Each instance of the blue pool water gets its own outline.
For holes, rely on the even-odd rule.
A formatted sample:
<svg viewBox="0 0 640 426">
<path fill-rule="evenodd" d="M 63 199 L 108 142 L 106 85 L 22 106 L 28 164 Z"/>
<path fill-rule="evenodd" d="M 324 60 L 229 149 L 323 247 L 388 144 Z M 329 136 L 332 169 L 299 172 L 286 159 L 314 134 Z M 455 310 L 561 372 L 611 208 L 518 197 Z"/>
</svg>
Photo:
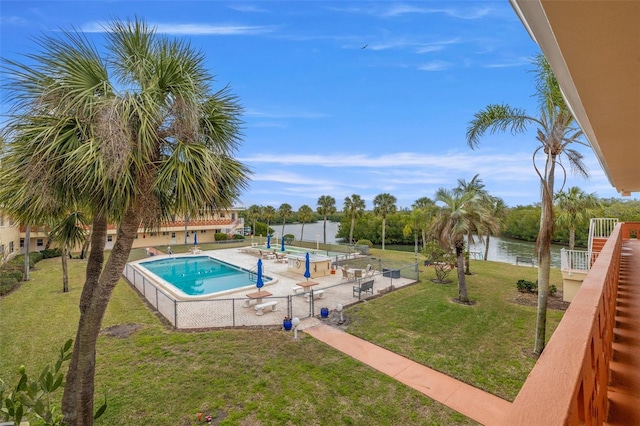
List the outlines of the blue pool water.
<svg viewBox="0 0 640 426">
<path fill-rule="evenodd" d="M 189 296 L 196 296 L 255 285 L 255 274 L 247 270 L 206 256 L 190 256 L 161 259 L 138 264 Z M 270 281 L 271 278 L 264 276 L 264 282 Z"/>
</svg>

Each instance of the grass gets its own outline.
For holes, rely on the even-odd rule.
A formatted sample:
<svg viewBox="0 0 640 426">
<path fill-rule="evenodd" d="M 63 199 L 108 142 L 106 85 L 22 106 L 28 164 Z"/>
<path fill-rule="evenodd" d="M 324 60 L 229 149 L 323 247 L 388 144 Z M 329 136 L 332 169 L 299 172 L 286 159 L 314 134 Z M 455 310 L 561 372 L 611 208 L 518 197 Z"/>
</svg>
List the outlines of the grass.
<svg viewBox="0 0 640 426">
<path fill-rule="evenodd" d="M 198 411 L 211 415 L 222 425 L 342 424 L 351 425 L 391 424 L 424 425 L 475 424 L 468 419 L 302 333 L 299 341 L 293 341 L 291 333 L 260 330 L 224 330 L 201 332 L 176 332 L 163 326 L 128 285 L 121 281 L 116 288 L 106 313 L 102 327 L 131 323 L 141 324 L 142 328 L 127 338 L 104 336 L 99 337 L 96 379 L 96 399 L 108 396 L 109 408 L 96 424 L 111 425 L 194 425 Z M 69 338 L 73 338 L 78 319 L 78 304 L 86 263 L 81 260 L 70 260 L 70 293 L 62 293 L 60 258 L 40 261 L 28 282 L 0 301 L 0 377 L 15 385 L 18 365 L 24 364 L 31 375 L 37 375 L 45 365 L 54 360 L 58 349 Z"/>
<path fill-rule="evenodd" d="M 98 341 L 96 396 L 98 400 L 107 394 L 109 407 L 97 424 L 112 425 L 196 425 L 196 412 L 210 414 L 222 425 L 342 424 L 349 425 L 430 425 L 475 424 L 471 420 L 338 352 L 303 333 L 297 342 L 286 332 L 244 329 L 197 332 L 178 332 L 165 327 L 126 283 L 122 282 L 115 288 L 102 327 L 132 323 L 143 326 L 128 338 L 101 336 Z M 353 306 L 344 313 L 351 321 L 348 331 L 473 385 L 510 400 L 514 398 L 536 360 L 531 355 L 535 325 L 535 308 L 510 303 L 516 295 L 515 283 L 519 279 L 535 280 L 536 269 L 492 262 L 471 262 L 472 275 L 467 277 L 470 297 L 477 302 L 475 306 L 462 306 L 449 301 L 458 294 L 456 284 L 435 284 L 428 281 L 434 271 L 423 267 L 422 282 L 371 301 Z M 78 319 L 78 305 L 86 261 L 70 260 L 70 293 L 62 293 L 60 258 L 38 262 L 29 282 L 0 301 L 0 377 L 13 385 L 19 364 L 26 364 L 29 373 L 38 374 L 45 365 L 54 360 L 59 347 L 69 338 L 73 338 Z M 412 262 L 414 254 L 386 251 L 382 257 L 395 261 Z M 548 311 L 549 336 L 561 318 L 562 312 Z M 552 282 L 561 288 L 560 271 L 552 271 Z M 143 251 L 133 251 L 132 257 L 145 256 Z M 372 255 L 381 256 L 382 251 L 373 249 Z"/>
</svg>

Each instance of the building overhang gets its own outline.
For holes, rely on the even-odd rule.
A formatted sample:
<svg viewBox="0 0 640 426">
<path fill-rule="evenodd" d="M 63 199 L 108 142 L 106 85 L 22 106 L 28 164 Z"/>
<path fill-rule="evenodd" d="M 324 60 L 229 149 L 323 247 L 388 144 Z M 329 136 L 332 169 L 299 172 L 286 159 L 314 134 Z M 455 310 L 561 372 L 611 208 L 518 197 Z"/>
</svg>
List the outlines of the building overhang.
<svg viewBox="0 0 640 426">
<path fill-rule="evenodd" d="M 531 36 L 541 49 L 554 71 L 566 100 L 585 134 L 612 186 L 623 195 L 640 192 L 640 2 L 636 0 L 559 1 L 555 0 L 510 0 L 511 4 Z"/>
</svg>

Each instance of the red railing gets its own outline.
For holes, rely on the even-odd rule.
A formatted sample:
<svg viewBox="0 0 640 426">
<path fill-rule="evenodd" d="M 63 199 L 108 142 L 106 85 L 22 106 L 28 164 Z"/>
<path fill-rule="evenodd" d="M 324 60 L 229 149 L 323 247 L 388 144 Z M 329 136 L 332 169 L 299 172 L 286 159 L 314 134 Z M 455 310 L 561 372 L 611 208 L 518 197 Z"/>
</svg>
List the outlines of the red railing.
<svg viewBox="0 0 640 426">
<path fill-rule="evenodd" d="M 502 424 L 507 425 L 600 425 L 606 420 L 608 407 L 607 389 L 609 378 L 609 367 L 611 359 L 620 260 L 623 235 L 627 235 L 634 224 L 618 224 L 600 253 L 561 321 L 512 405 Z"/>
</svg>

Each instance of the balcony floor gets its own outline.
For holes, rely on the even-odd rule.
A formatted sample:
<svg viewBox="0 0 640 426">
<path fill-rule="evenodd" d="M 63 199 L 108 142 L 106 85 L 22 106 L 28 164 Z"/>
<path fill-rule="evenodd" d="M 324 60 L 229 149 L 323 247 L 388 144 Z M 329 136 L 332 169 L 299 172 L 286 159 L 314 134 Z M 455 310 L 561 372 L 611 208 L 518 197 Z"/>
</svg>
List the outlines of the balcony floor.
<svg viewBox="0 0 640 426">
<path fill-rule="evenodd" d="M 611 383 L 607 390 L 610 403 L 607 425 L 640 425 L 640 240 L 625 240 L 623 244 L 618 291 L 614 333 L 613 358 L 610 365 L 611 371 Z"/>
</svg>

